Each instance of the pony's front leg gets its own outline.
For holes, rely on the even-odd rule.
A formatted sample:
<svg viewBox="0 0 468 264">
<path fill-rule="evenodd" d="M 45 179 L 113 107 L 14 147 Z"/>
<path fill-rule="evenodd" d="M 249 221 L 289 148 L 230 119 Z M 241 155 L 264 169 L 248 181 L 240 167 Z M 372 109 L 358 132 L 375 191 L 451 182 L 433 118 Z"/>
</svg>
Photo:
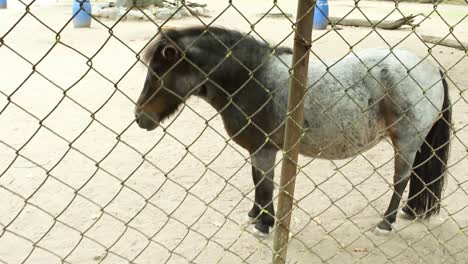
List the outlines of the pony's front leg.
<svg viewBox="0 0 468 264">
<path fill-rule="evenodd" d="M 255 201 L 253 207 L 248 214 L 249 217 L 254 219 L 256 229 L 264 234 L 269 234 L 269 227 L 273 227 L 275 216 L 273 203 L 272 199 L 274 186 L 274 169 L 276 154 L 276 150 L 272 149 L 262 149 L 251 154 L 252 166 L 252 175 L 255 186 Z"/>
</svg>

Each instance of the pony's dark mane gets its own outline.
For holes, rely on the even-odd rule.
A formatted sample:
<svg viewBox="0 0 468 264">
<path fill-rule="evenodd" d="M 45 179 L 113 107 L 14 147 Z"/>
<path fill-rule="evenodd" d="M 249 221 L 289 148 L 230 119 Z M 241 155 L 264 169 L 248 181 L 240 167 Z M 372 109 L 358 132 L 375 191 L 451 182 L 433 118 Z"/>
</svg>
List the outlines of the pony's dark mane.
<svg viewBox="0 0 468 264">
<path fill-rule="evenodd" d="M 193 62 L 198 65 L 204 64 L 213 66 L 219 63 L 219 58 L 223 58 L 227 55 L 231 55 L 238 62 L 239 66 L 243 65 L 250 70 L 256 69 L 263 61 L 266 56 L 273 53 L 277 55 L 292 53 L 291 49 L 287 47 L 270 47 L 265 42 L 257 40 L 253 36 L 244 34 L 239 31 L 211 26 L 213 27 L 199 27 L 173 28 L 163 29 L 160 36 L 156 40 L 149 44 L 143 57 L 148 64 L 151 61 L 161 43 L 173 43 L 180 51 L 185 52 L 185 56 Z M 201 51 L 205 51 L 203 57 L 196 53 Z M 228 67 L 234 65 L 224 65 Z"/>
</svg>

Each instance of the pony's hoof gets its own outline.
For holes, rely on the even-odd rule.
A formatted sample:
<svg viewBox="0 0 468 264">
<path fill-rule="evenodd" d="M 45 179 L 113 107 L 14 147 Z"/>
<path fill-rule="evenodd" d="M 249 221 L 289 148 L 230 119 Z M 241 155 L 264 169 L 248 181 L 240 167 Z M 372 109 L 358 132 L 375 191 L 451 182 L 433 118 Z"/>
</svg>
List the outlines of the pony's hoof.
<svg viewBox="0 0 468 264">
<path fill-rule="evenodd" d="M 258 218 L 253 218 L 249 216 L 246 216 L 241 223 L 241 225 L 243 228 L 247 228 L 252 225 L 254 225 L 258 222 Z"/>
<path fill-rule="evenodd" d="M 264 233 L 256 228 L 254 228 L 252 232 L 253 232 L 254 236 L 258 238 L 265 239 L 269 236 L 269 233 Z"/>
<path fill-rule="evenodd" d="M 249 216 L 246 216 L 243 222 L 243 225 L 246 226 L 253 225 L 251 224 L 256 224 L 258 222 L 258 218 L 254 218 Z"/>
<path fill-rule="evenodd" d="M 409 208 L 405 206 L 405 207 L 402 208 L 399 213 L 400 218 L 408 220 L 413 220 L 417 218 Z"/>
<path fill-rule="evenodd" d="M 375 234 L 378 236 L 387 236 L 391 233 L 392 229 L 393 229 L 391 224 L 386 220 L 382 220 L 376 227 L 374 231 L 374 235 Z"/>
<path fill-rule="evenodd" d="M 412 214 L 408 213 L 404 210 L 403 209 L 399 211 L 399 214 L 398 214 L 401 219 L 409 220 L 413 220 L 417 218 Z"/>
<path fill-rule="evenodd" d="M 255 225 L 255 230 L 256 230 L 261 233 L 265 235 L 266 237 L 269 233 L 270 226 L 265 224 L 260 221 L 257 221 Z"/>
<path fill-rule="evenodd" d="M 387 236 L 391 234 L 392 230 L 390 230 L 382 229 L 377 226 L 374 230 L 374 234 L 378 236 Z"/>
</svg>

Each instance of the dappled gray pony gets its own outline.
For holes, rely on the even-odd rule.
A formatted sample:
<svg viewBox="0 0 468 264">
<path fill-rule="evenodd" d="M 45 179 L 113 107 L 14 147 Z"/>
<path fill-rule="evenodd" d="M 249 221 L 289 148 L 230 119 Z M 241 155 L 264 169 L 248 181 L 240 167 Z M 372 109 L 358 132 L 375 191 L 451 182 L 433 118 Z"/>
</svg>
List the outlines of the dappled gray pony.
<svg viewBox="0 0 468 264">
<path fill-rule="evenodd" d="M 441 195 L 445 179 L 450 137 L 451 112 L 447 84 L 438 68 L 405 50 L 369 49 L 333 61 L 326 61 L 328 68 L 319 61 L 312 60 L 309 65 L 308 82 L 309 88 L 304 101 L 305 109 L 303 132 L 300 149 L 302 155 L 326 159 L 345 159 L 359 155 L 387 137 L 391 140 L 395 150 L 394 167 L 394 191 L 382 221 L 377 225 L 376 232 L 386 232 L 391 231 L 404 190 L 410 181 L 408 200 L 401 213 L 408 218 L 420 217 L 427 218 L 439 212 Z M 172 114 L 191 96 L 201 97 L 217 110 L 222 117 L 227 134 L 238 144 L 251 154 L 253 181 L 255 185 L 255 203 L 248 214 L 258 231 L 266 234 L 274 224 L 273 185 L 275 157 L 283 145 L 289 82 L 289 68 L 292 58 L 291 49 L 283 47 L 271 47 L 239 32 L 215 27 L 206 28 L 192 27 L 190 28 L 164 30 L 156 40 L 149 45 L 144 58 L 149 66 L 144 86 L 135 109 L 136 121 L 141 128 L 152 130 Z"/>
</svg>

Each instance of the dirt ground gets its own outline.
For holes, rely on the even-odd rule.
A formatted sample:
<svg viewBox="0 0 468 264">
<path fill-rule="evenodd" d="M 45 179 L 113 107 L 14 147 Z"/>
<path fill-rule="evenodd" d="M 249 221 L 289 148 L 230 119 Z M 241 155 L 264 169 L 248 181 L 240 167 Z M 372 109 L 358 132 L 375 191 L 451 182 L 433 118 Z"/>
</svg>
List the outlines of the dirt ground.
<svg viewBox="0 0 468 264">
<path fill-rule="evenodd" d="M 166 133 L 160 128 L 152 132 L 143 131 L 132 122 L 134 103 L 143 85 L 145 69 L 135 56 L 158 30 L 152 22 L 123 21 L 116 24 L 112 20 L 94 21 L 90 29 L 75 29 L 70 22 L 70 6 L 31 5 L 30 14 L 24 15 L 24 5 L 10 0 L 8 9 L 0 11 L 0 36 L 4 42 L 0 52 L 0 231 L 0 263 L 231 263 L 271 263 L 272 236 L 260 240 L 251 234 L 252 227 L 243 225 L 245 216 L 252 203 L 253 191 L 247 152 L 227 140 L 220 118 L 212 108 L 201 100 L 191 99 L 179 115 L 166 123 Z M 452 144 L 449 177 L 441 214 L 429 221 L 397 221 L 396 232 L 386 237 L 375 236 L 372 231 L 387 206 L 391 193 L 389 186 L 392 180 L 392 147 L 386 142 L 351 160 L 330 161 L 301 158 L 302 172 L 298 178 L 288 263 L 468 263 L 468 164 L 466 160 L 468 139 L 468 104 L 464 93 L 468 87 L 468 58 L 463 51 L 442 47 L 430 49 L 417 37 L 421 34 L 444 36 L 449 33 L 449 25 L 454 25 L 453 34 L 462 41 L 468 42 L 468 5 L 439 5 L 436 10 L 427 4 L 395 3 L 360 1 L 358 10 L 352 1 L 331 1 L 330 15 L 356 17 L 383 18 L 390 13 L 389 20 L 404 14 L 431 14 L 413 33 L 410 27 L 392 31 L 345 27 L 337 31 L 314 31 L 314 57 L 329 58 L 344 56 L 351 49 L 395 46 L 408 49 L 437 62 L 448 71 L 451 96 L 453 104 L 455 134 Z M 291 23 L 285 18 L 266 18 L 259 21 L 258 14 L 273 7 L 270 1 L 235 1 L 230 7 L 226 1 L 212 1 L 207 3 L 214 16 L 226 9 L 213 23 L 248 32 L 255 23 L 252 34 L 275 44 L 284 39 L 284 45 L 292 46 Z M 167 26 L 201 25 L 198 19 L 168 21 Z M 280 1 L 279 8 L 295 15 L 295 1 Z M 280 164 L 275 168 L 279 176 Z"/>
</svg>

